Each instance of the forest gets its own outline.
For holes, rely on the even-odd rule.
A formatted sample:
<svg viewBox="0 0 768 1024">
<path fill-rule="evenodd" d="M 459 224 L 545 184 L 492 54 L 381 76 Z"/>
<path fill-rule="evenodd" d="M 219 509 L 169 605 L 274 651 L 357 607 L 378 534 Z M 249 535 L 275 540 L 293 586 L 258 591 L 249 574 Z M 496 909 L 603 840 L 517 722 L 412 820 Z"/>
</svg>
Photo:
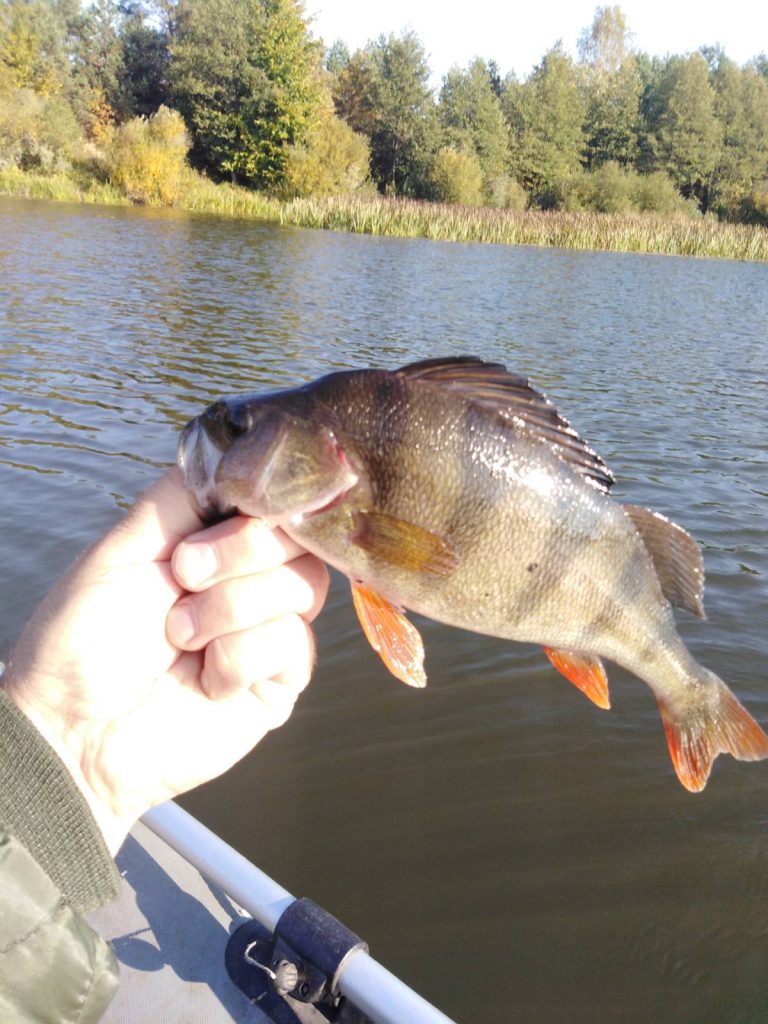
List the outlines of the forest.
<svg viewBox="0 0 768 1024">
<path fill-rule="evenodd" d="M 631 29 L 619 5 L 599 7 L 579 38 L 576 61 L 557 40 L 525 79 L 478 56 L 466 67 L 452 67 L 434 88 L 424 44 L 412 31 L 378 38 L 352 53 L 343 41 L 316 40 L 302 0 L 92 0 L 0 0 L 0 191 L 13 191 L 9 183 L 23 176 L 67 180 L 108 200 L 116 194 L 134 202 L 173 205 L 196 186 L 225 182 L 283 202 L 298 197 L 381 196 L 494 209 L 641 213 L 768 225 L 768 58 L 763 52 L 741 67 L 717 46 L 660 58 L 633 50 Z"/>
</svg>

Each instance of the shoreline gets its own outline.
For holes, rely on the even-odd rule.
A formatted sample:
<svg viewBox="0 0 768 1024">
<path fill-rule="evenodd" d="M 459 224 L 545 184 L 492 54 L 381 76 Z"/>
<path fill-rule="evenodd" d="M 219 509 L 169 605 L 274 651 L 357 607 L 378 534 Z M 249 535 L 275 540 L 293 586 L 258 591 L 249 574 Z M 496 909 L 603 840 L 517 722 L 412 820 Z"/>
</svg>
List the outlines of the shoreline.
<svg viewBox="0 0 768 1024">
<path fill-rule="evenodd" d="M 768 228 L 720 222 L 714 219 L 641 213 L 606 213 L 527 210 L 521 211 L 455 206 L 369 194 L 309 199 L 280 200 L 237 186 L 215 183 L 191 173 L 173 210 L 274 223 L 289 226 L 405 238 L 423 238 L 432 240 L 567 248 L 592 251 L 625 252 L 768 262 Z M 0 171 L 0 196 L 105 205 L 136 206 L 113 186 L 90 180 L 81 187 L 68 175 L 37 175 L 15 171 Z M 169 209 L 159 204 L 151 208 Z"/>
</svg>

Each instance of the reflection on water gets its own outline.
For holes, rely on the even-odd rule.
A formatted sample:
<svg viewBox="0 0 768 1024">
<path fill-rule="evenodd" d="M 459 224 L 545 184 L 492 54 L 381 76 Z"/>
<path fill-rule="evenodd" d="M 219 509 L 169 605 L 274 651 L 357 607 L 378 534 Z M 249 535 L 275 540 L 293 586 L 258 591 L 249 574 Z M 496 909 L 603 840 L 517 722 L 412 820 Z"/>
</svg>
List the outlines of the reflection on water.
<svg viewBox="0 0 768 1024">
<path fill-rule="evenodd" d="M 617 475 L 619 499 L 651 505 L 683 523 L 705 547 L 708 623 L 681 616 L 680 630 L 695 656 L 728 680 L 762 722 L 768 722 L 768 478 L 766 398 L 768 355 L 768 269 L 760 265 L 351 237 L 152 211 L 96 209 L 0 200 L 0 470 L 4 581 L 0 610 L 0 643 L 7 647 L 50 582 L 173 459 L 178 426 L 217 395 L 293 384 L 339 367 L 395 366 L 416 358 L 470 351 L 530 375 L 594 444 Z M 555 674 L 538 651 L 421 622 L 431 686 L 419 693 L 393 683 L 359 634 L 344 581 L 337 578 L 318 628 L 320 667 L 294 718 L 229 775 L 186 799 L 186 805 L 293 892 L 312 896 L 368 939 L 374 954 L 459 1021 L 675 1024 L 763 1024 L 768 1006 L 766 902 L 766 767 L 719 760 L 705 794 L 691 797 L 674 780 L 652 694 L 635 680 L 612 667 L 613 712 L 602 714 Z"/>
</svg>

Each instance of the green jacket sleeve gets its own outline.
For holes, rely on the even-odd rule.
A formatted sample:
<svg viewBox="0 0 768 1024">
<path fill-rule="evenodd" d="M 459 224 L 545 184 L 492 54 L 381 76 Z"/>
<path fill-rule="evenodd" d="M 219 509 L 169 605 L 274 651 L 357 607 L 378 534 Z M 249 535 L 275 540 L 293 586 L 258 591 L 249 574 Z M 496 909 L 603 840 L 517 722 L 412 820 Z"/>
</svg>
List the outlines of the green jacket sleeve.
<svg viewBox="0 0 768 1024">
<path fill-rule="evenodd" d="M 59 891 L 24 847 L 12 837 L 0 833 L 0 1020 L 25 1024 L 97 1024 L 117 987 L 118 969 L 112 950 L 67 903 Z"/>
<path fill-rule="evenodd" d="M 25 1024 L 96 1024 L 117 987 L 118 972 L 116 960 L 108 944 L 86 924 L 80 913 L 103 903 L 118 893 L 119 875 L 85 800 L 60 759 L 6 694 L 0 690 L 0 1021 Z"/>
</svg>

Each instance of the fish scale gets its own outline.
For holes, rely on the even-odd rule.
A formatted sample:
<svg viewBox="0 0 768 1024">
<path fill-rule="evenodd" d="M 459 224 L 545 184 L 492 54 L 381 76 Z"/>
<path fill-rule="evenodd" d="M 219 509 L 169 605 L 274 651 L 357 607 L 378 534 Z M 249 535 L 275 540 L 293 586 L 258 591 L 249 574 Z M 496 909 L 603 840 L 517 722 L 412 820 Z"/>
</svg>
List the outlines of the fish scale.
<svg viewBox="0 0 768 1024">
<path fill-rule="evenodd" d="M 692 791 L 702 790 L 719 752 L 747 761 L 768 757 L 768 738 L 723 682 L 693 659 L 677 633 L 670 601 L 702 615 L 703 565 L 698 545 L 679 527 L 652 511 L 615 502 L 608 493 L 614 479 L 606 465 L 543 395 L 500 365 L 465 356 L 424 361 L 399 369 L 337 372 L 293 390 L 219 401 L 184 428 L 178 459 L 205 516 L 238 513 L 263 517 L 350 578 L 355 606 L 368 639 L 396 677 L 417 687 L 426 684 L 423 643 L 404 613 L 407 608 L 447 624 L 506 639 L 541 644 L 554 666 L 601 707 L 610 707 L 602 657 L 619 663 L 651 686 L 659 704 L 672 761 L 682 784 Z"/>
</svg>

